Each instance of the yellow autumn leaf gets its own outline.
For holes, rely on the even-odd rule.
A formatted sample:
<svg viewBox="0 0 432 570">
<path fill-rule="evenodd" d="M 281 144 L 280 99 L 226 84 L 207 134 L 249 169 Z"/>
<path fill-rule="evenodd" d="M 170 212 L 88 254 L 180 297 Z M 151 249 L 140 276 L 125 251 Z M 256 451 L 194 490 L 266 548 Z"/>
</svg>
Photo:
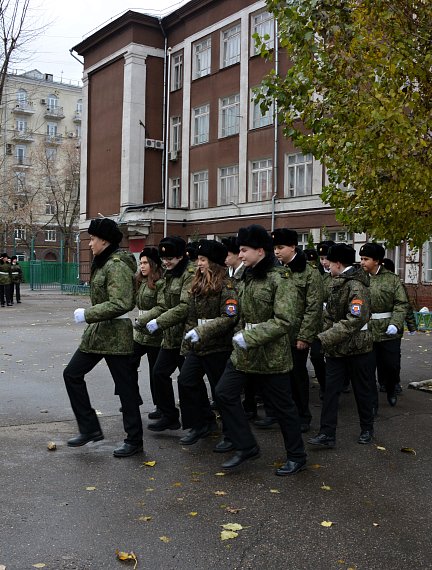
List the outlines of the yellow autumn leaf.
<svg viewBox="0 0 432 570">
<path fill-rule="evenodd" d="M 333 522 L 329 521 L 323 521 L 319 524 L 321 524 L 321 526 L 326 527 L 331 527 L 333 524 Z"/>
<path fill-rule="evenodd" d="M 224 472 L 218 472 L 214 474 L 217 476 L 224 476 L 227 474 Z"/>
<path fill-rule="evenodd" d="M 149 492 L 153 492 L 154 490 L 154 488 L 146 488 L 146 490 L 144 491 Z"/>
<path fill-rule="evenodd" d="M 163 536 L 159 537 L 160 540 L 165 543 L 168 543 L 172 540 L 168 537 L 166 536 Z"/>
<path fill-rule="evenodd" d="M 321 487 L 322 490 L 328 491 L 332 490 L 330 486 L 326 485 L 323 482 L 323 485 Z"/>
<path fill-rule="evenodd" d="M 182 483 L 180 482 L 176 482 L 171 486 L 176 487 L 182 487 Z"/>
<path fill-rule="evenodd" d="M 142 463 L 144 464 L 142 465 L 149 467 L 154 467 L 156 465 L 156 461 L 146 461 Z"/>
<path fill-rule="evenodd" d="M 402 452 L 411 454 L 416 455 L 416 451 L 412 448 L 406 447 L 402 447 L 400 451 Z"/>
<path fill-rule="evenodd" d="M 222 530 L 220 536 L 221 540 L 227 540 L 235 538 L 238 536 L 238 533 L 233 531 L 227 530 Z"/>
<path fill-rule="evenodd" d="M 137 519 L 140 521 L 142 521 L 147 522 L 152 520 L 152 516 L 141 516 Z"/>
<path fill-rule="evenodd" d="M 94 486 L 90 486 L 86 487 L 87 492 L 88 491 L 92 491 L 96 490 L 96 487 Z"/>
<path fill-rule="evenodd" d="M 307 468 L 312 469 L 319 469 L 323 466 L 319 464 L 312 464 L 307 466 L 309 467 Z"/>
<path fill-rule="evenodd" d="M 243 529 L 242 525 L 241 525 L 237 523 L 229 523 L 221 525 L 224 530 L 234 531 L 241 530 Z"/>
<path fill-rule="evenodd" d="M 189 512 L 189 514 L 188 512 L 189 516 L 194 517 L 198 515 L 198 512 Z"/>
<path fill-rule="evenodd" d="M 37 563 L 33 565 L 33 567 L 38 568 L 42 568 L 46 567 L 46 564 L 42 563 Z"/>
<path fill-rule="evenodd" d="M 226 492 L 224 491 L 214 491 L 214 494 L 217 496 L 222 496 L 226 495 Z"/>
<path fill-rule="evenodd" d="M 376 447 L 378 450 L 385 451 L 386 449 L 386 448 L 382 446 L 378 446 L 378 444 Z"/>
<path fill-rule="evenodd" d="M 270 493 L 277 494 L 281 493 L 280 492 L 279 490 L 275 489 L 270 489 Z"/>
<path fill-rule="evenodd" d="M 236 514 L 245 508 L 237 508 L 228 506 L 223 508 L 229 513 Z"/>
<path fill-rule="evenodd" d="M 134 561 L 134 570 L 137 566 L 138 562 L 138 560 L 136 556 L 135 553 L 131 552 L 130 553 L 122 551 L 119 551 L 118 548 L 115 552 L 115 555 L 116 553 L 118 559 L 122 561 Z"/>
<path fill-rule="evenodd" d="M 56 443 L 52 441 L 50 441 L 49 443 L 48 441 L 47 448 L 48 450 L 52 451 L 57 449 Z"/>
<path fill-rule="evenodd" d="M 284 462 L 276 461 L 274 463 L 273 461 L 272 467 L 279 468 L 286 464 Z"/>
</svg>

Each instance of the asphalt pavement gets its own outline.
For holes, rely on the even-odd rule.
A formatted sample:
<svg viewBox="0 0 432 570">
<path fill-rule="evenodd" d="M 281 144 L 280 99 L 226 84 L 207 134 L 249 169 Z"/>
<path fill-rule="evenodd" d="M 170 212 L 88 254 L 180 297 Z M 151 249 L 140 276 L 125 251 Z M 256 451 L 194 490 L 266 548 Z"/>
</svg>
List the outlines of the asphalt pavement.
<svg viewBox="0 0 432 570">
<path fill-rule="evenodd" d="M 34 292 L 24 289 L 22 304 L 0 309 L 0 569 L 88 570 L 134 568 L 136 556 L 138 569 L 173 570 L 277 569 L 308 570 L 398 570 L 432 568 L 431 524 L 432 520 L 432 393 L 406 389 L 408 382 L 431 379 L 432 336 L 424 333 L 404 337 L 402 379 L 404 390 L 395 408 L 389 407 L 382 393 L 373 445 L 358 445 L 359 425 L 352 392 L 341 397 L 336 449 L 319 451 L 308 445 L 308 469 L 292 478 L 275 477 L 275 466 L 285 461 L 279 429 L 255 430 L 263 453 L 259 459 L 245 463 L 236 472 L 224 474 L 220 466 L 226 456 L 211 452 L 218 434 L 185 448 L 179 444 L 182 430 L 154 434 L 145 430 L 145 453 L 124 459 L 113 458 L 112 451 L 124 438 L 118 399 L 104 361 L 87 377 L 91 399 L 99 414 L 106 439 L 74 450 L 66 446 L 67 439 L 78 432 L 63 383 L 62 371 L 78 345 L 83 326 L 73 324 L 73 309 L 90 304 L 88 298 L 51 292 Z M 147 362 L 143 362 L 140 378 L 143 423 L 152 407 L 148 383 Z M 312 434 L 319 428 L 320 404 L 316 382 L 311 378 Z M 128 553 L 130 560 L 120 561 L 115 550 Z M 221 531 L 227 531 L 233 537 L 222 540 Z M 48 450 L 48 442 L 55 442 L 56 450 Z"/>
</svg>

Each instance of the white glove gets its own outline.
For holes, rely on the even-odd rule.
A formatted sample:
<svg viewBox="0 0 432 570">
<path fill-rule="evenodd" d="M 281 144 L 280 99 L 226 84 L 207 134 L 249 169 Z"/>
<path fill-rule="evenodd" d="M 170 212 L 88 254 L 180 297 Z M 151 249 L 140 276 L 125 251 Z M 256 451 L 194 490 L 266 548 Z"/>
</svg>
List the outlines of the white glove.
<svg viewBox="0 0 432 570">
<path fill-rule="evenodd" d="M 414 331 L 410 331 L 409 330 L 408 335 L 412 336 L 416 334 L 416 333 L 415 329 Z"/>
<path fill-rule="evenodd" d="M 153 333 L 158 330 L 159 327 L 156 321 L 156 319 L 151 319 L 146 325 L 147 330 L 151 333 Z"/>
<path fill-rule="evenodd" d="M 191 329 L 185 336 L 185 340 L 189 340 L 191 343 L 195 343 L 199 341 L 200 339 L 200 338 L 196 330 L 195 329 Z"/>
<path fill-rule="evenodd" d="M 398 333 L 398 330 L 396 326 L 391 324 L 390 324 L 387 329 L 386 332 L 387 335 L 394 335 Z"/>
<path fill-rule="evenodd" d="M 81 323 L 85 322 L 85 309 L 83 308 L 79 308 L 74 311 L 74 317 L 75 323 Z"/>
<path fill-rule="evenodd" d="M 243 334 L 242 332 L 237 332 L 233 337 L 233 343 L 237 344 L 240 348 L 245 349 L 247 349 L 247 345 L 244 339 Z"/>
</svg>

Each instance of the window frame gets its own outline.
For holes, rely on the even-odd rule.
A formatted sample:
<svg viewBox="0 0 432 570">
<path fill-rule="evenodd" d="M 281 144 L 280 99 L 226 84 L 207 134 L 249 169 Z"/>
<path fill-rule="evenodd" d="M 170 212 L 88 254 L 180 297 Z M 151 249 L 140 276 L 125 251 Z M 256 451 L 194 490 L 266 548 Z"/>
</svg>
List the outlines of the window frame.
<svg viewBox="0 0 432 570">
<path fill-rule="evenodd" d="M 219 101 L 219 139 L 238 134 L 240 130 L 240 93 L 220 98 Z M 234 119 L 233 123 L 226 126 L 225 123 L 230 121 L 233 117 Z M 231 111 L 231 110 L 234 110 L 234 116 Z M 235 101 L 229 101 L 233 99 Z"/>
<path fill-rule="evenodd" d="M 56 242 L 57 240 L 57 230 L 55 229 L 46 229 L 48 228 L 45 229 L 44 240 L 46 242 Z"/>
<path fill-rule="evenodd" d="M 169 147 L 170 152 L 179 152 L 181 149 L 182 122 L 181 116 L 180 116 L 171 116 L 170 119 L 170 149 Z M 176 119 L 178 121 L 175 123 Z"/>
<path fill-rule="evenodd" d="M 227 166 L 218 168 L 218 206 L 229 205 L 232 203 L 237 204 L 239 199 L 239 164 Z"/>
<path fill-rule="evenodd" d="M 207 36 L 198 41 L 193 43 L 192 48 L 192 55 L 193 59 L 192 66 L 192 81 L 206 76 L 211 74 L 211 36 Z M 206 63 L 205 67 L 201 64 Z"/>
<path fill-rule="evenodd" d="M 250 115 L 250 129 L 257 129 L 269 126 L 274 124 L 274 105 L 273 102 L 265 114 L 263 115 L 260 107 L 260 103 L 255 99 L 254 94 L 254 89 L 252 88 L 250 92 L 251 96 Z"/>
<path fill-rule="evenodd" d="M 312 195 L 313 185 L 313 157 L 311 153 L 306 154 L 302 153 L 290 153 L 285 155 L 284 160 L 285 164 L 284 173 L 285 188 L 284 194 L 286 198 L 292 198 L 308 196 Z M 303 186 L 304 191 L 301 190 L 299 180 L 302 175 L 301 171 L 304 167 L 303 181 L 304 179 Z M 290 162 L 291 157 L 295 159 L 295 162 Z M 291 187 L 291 181 L 293 178 L 293 187 Z M 305 158 L 302 161 L 300 157 Z"/>
<path fill-rule="evenodd" d="M 181 208 L 181 177 L 169 178 L 169 208 Z"/>
<path fill-rule="evenodd" d="M 191 116 L 191 146 L 195 146 L 209 142 L 210 116 L 210 104 L 209 103 L 198 106 L 192 109 Z M 199 128 L 201 125 L 201 121 L 204 126 L 208 130 L 200 132 Z"/>
<path fill-rule="evenodd" d="M 239 22 L 221 31 L 220 36 L 220 68 L 222 69 L 236 64 L 240 62 L 241 50 L 241 23 Z M 226 56 L 231 45 L 232 48 L 234 44 L 234 48 L 238 46 L 238 50 L 230 57 Z M 236 31 L 231 35 L 226 35 L 233 31 Z"/>
<path fill-rule="evenodd" d="M 250 161 L 250 188 L 249 190 L 250 202 L 262 202 L 271 199 L 273 188 L 273 162 L 272 158 L 254 159 Z M 263 197 L 264 195 L 260 189 L 260 184 L 263 173 L 266 173 L 266 183 L 267 189 L 265 193 L 266 197 Z M 257 177 L 258 187 L 256 192 L 254 191 L 255 181 Z M 260 164 L 265 162 L 268 164 L 264 165 Z M 254 167 L 254 165 L 258 165 L 258 167 Z"/>
<path fill-rule="evenodd" d="M 195 209 L 199 209 L 208 208 L 208 170 L 202 170 L 195 172 L 191 173 L 191 195 L 190 200 L 191 208 Z"/>
<path fill-rule="evenodd" d="M 251 56 L 259 55 L 260 51 L 256 47 L 254 35 L 258 34 L 260 38 L 264 41 L 267 49 L 274 49 L 275 43 L 275 21 L 273 15 L 266 10 L 262 10 L 251 15 L 251 44 L 250 49 Z M 264 40 L 265 35 L 269 35 L 269 40 Z M 265 14 L 268 17 L 264 17 Z"/>
<path fill-rule="evenodd" d="M 170 90 L 175 91 L 181 89 L 183 86 L 183 52 L 178 52 L 171 55 L 171 62 L 172 60 L 171 68 L 171 79 Z"/>
</svg>

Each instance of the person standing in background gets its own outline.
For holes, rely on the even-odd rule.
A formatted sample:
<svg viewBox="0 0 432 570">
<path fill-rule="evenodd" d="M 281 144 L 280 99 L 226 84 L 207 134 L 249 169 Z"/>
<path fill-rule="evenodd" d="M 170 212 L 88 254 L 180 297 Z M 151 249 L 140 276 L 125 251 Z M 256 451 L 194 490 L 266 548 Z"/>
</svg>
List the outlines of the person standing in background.
<svg viewBox="0 0 432 570">
<path fill-rule="evenodd" d="M 22 270 L 17 260 L 17 256 L 15 255 L 11 257 L 11 276 L 12 280 L 11 287 L 11 300 L 13 304 L 13 297 L 15 291 L 16 299 L 16 303 L 21 303 L 20 285 L 22 282 Z"/>
<path fill-rule="evenodd" d="M 1 307 L 9 306 L 13 306 L 12 291 L 12 284 L 11 265 L 9 261 L 9 257 L 6 252 L 1 255 L 0 262 L 0 297 Z"/>
</svg>

